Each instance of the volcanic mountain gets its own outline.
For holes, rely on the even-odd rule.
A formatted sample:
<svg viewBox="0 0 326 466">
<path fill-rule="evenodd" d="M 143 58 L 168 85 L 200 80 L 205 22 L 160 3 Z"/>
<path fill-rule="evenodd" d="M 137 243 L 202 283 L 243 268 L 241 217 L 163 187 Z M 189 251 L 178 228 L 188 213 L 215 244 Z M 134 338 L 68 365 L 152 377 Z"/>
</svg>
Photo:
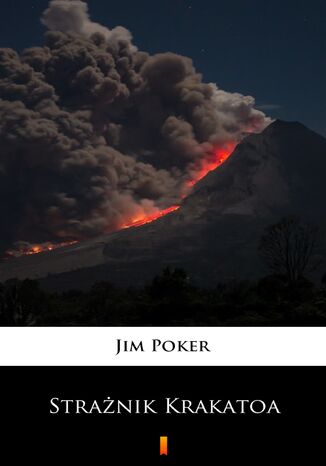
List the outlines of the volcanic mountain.
<svg viewBox="0 0 326 466">
<path fill-rule="evenodd" d="M 259 134 L 249 135 L 240 143 L 226 162 L 208 175 L 195 186 L 192 194 L 183 200 L 180 209 L 146 225 L 124 230 L 89 241 L 83 242 L 42 254 L 3 261 L 0 266 L 0 281 L 15 277 L 22 278 L 42 278 L 45 286 L 58 289 L 86 287 L 97 281 L 105 280 L 124 285 L 140 285 L 145 283 L 166 266 L 185 268 L 197 282 L 212 285 L 218 281 L 237 279 L 255 278 L 263 273 L 257 250 L 259 239 L 265 227 L 287 215 L 295 215 L 322 227 L 326 225 L 325 201 L 326 197 L 326 139 L 297 122 L 290 123 L 277 120 Z"/>
</svg>

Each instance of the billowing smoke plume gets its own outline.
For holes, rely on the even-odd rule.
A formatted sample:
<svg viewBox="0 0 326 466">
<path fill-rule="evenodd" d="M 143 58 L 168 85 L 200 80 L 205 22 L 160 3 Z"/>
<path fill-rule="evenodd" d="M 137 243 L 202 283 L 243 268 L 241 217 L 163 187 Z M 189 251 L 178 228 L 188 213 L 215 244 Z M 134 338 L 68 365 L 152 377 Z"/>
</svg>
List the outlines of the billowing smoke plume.
<svg viewBox="0 0 326 466">
<path fill-rule="evenodd" d="M 59 31 L 66 33 L 70 33 L 83 36 L 90 38 L 93 34 L 98 33 L 105 37 L 106 41 L 115 42 L 117 43 L 121 40 L 125 40 L 134 51 L 135 47 L 131 44 L 132 36 L 130 32 L 126 28 L 119 26 L 111 30 L 101 25 L 90 20 L 88 13 L 88 6 L 84 1 L 76 0 L 52 0 L 50 3 L 50 7 L 45 11 L 41 22 L 50 30 Z"/>
<path fill-rule="evenodd" d="M 189 58 L 170 53 L 151 56 L 138 50 L 132 43 L 131 33 L 120 26 L 110 30 L 90 20 L 86 3 L 79 0 L 52 0 L 42 19 L 49 30 L 45 36 L 45 46 L 29 48 L 20 54 L 10 49 L 0 49 L 0 210 L 2 222 L 1 240 L 3 248 L 19 240 L 34 242 L 79 239 L 115 230 L 132 221 L 179 203 L 189 181 L 196 180 L 206 164 L 210 162 L 216 150 L 227 144 L 236 142 L 248 131 L 260 131 L 270 122 L 263 113 L 254 109 L 254 98 L 231 94 L 218 89 L 215 85 L 203 83 Z"/>
</svg>

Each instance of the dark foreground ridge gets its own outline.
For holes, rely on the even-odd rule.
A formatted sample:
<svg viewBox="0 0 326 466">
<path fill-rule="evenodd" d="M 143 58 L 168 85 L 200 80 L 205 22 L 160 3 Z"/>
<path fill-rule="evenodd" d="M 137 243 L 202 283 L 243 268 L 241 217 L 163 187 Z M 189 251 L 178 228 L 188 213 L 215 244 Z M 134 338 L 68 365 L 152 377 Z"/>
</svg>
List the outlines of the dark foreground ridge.
<svg viewBox="0 0 326 466">
<path fill-rule="evenodd" d="M 157 276 L 144 288 L 119 288 L 108 282 L 97 283 L 89 291 L 73 290 L 60 293 L 45 291 L 37 281 L 26 280 L 22 281 L 12 280 L 0 287 L 0 326 L 240 326 L 326 326 L 326 274 L 319 286 L 302 277 L 290 283 L 285 276 L 270 275 L 255 282 L 243 281 L 231 281 L 227 283 L 217 283 L 215 287 L 209 289 L 196 285 L 183 269 L 167 269 Z"/>
</svg>

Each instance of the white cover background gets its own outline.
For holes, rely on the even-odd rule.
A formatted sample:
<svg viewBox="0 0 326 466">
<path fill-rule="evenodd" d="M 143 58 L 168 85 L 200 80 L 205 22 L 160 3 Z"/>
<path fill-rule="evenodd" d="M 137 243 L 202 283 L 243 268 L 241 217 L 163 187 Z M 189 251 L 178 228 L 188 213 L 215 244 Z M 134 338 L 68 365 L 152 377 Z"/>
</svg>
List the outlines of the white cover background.
<svg viewBox="0 0 326 466">
<path fill-rule="evenodd" d="M 83 366 L 122 366 L 126 365 L 141 366 L 152 365 L 187 366 L 197 365 L 210 366 L 227 365 L 225 366 L 246 365 L 282 366 L 291 365 L 326 365 L 326 328 L 213 328 L 202 327 L 176 328 L 132 328 L 126 327 L 106 328 L 12 328 L 0 328 L 0 365 L 5 366 L 25 365 L 68 366 L 72 365 Z M 169 340 L 207 340 L 212 353 L 176 353 L 152 352 L 152 339 Z M 126 340 L 143 341 L 146 352 L 138 352 L 126 353 L 116 356 L 116 339 Z"/>
</svg>

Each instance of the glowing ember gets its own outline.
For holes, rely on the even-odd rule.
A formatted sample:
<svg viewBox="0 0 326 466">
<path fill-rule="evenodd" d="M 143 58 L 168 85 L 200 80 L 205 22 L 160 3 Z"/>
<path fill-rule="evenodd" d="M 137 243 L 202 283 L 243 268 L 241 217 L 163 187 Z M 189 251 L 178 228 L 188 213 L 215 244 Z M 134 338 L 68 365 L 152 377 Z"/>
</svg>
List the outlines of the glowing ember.
<svg viewBox="0 0 326 466">
<path fill-rule="evenodd" d="M 180 207 L 181 206 L 172 206 L 170 207 L 165 209 L 157 212 L 153 214 L 149 215 L 144 214 L 141 216 L 132 220 L 130 223 L 124 224 L 121 228 L 121 229 L 125 229 L 134 227 L 138 227 L 152 222 L 170 213 L 177 211 Z"/>
<path fill-rule="evenodd" d="M 48 242 L 40 244 L 32 244 L 21 242 L 16 244 L 17 248 L 6 252 L 6 257 L 11 258 L 25 256 L 38 254 L 55 250 L 63 247 L 70 246 L 77 243 L 77 241 L 66 241 L 68 242 L 56 243 L 50 243 Z"/>
</svg>

